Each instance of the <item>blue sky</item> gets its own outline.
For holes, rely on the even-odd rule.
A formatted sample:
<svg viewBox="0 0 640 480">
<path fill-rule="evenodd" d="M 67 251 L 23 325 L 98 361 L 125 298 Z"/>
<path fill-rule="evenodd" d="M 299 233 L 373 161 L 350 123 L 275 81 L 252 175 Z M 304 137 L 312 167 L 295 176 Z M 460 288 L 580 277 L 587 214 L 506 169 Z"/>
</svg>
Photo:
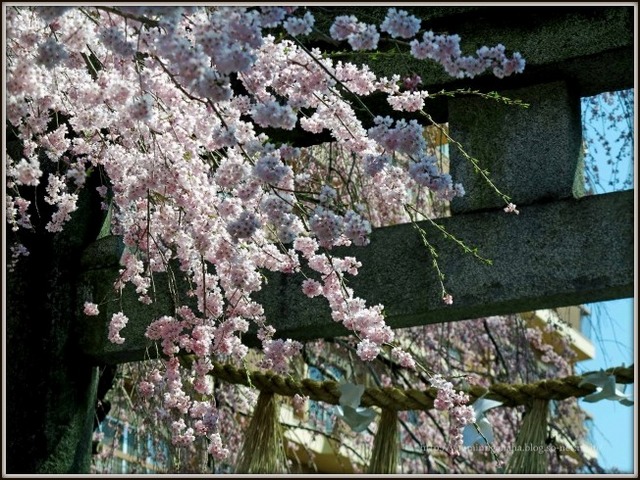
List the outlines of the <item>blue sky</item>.
<svg viewBox="0 0 640 480">
<path fill-rule="evenodd" d="M 592 311 L 592 320 L 595 325 L 592 341 L 596 348 L 596 357 L 592 360 L 581 362 L 578 366 L 579 372 L 596 370 L 635 363 L 634 338 L 634 298 L 586 305 Z M 604 400 L 596 403 L 580 402 L 582 407 L 594 417 L 591 439 L 597 451 L 600 464 L 609 471 L 613 466 L 625 473 L 634 473 L 634 407 L 628 407 L 616 402 Z M 625 393 L 633 392 L 634 385 L 628 385 Z"/>
<path fill-rule="evenodd" d="M 592 341 L 596 348 L 596 357 L 592 360 L 581 362 L 577 367 L 579 372 L 597 370 L 622 365 L 637 364 L 636 359 L 635 339 L 638 333 L 634 331 L 638 312 L 634 309 L 634 298 L 630 298 L 587 305 L 591 312 L 591 322 L 593 326 L 590 335 Z M 634 473 L 634 415 L 635 407 L 627 407 L 616 402 L 604 400 L 596 403 L 581 402 L 582 407 L 592 415 L 594 419 L 591 438 L 597 450 L 600 463 L 608 471 L 615 466 L 622 473 Z M 598 194 L 617 189 L 607 184 L 613 168 L 607 163 L 607 157 L 595 149 L 591 149 L 598 166 L 602 188 L 597 190 Z M 632 155 L 626 155 L 619 169 L 623 176 L 630 171 L 637 172 L 634 167 Z M 608 128 L 607 138 L 615 145 L 616 128 Z M 637 386 L 632 384 L 627 387 L 626 393 L 634 392 Z"/>
</svg>

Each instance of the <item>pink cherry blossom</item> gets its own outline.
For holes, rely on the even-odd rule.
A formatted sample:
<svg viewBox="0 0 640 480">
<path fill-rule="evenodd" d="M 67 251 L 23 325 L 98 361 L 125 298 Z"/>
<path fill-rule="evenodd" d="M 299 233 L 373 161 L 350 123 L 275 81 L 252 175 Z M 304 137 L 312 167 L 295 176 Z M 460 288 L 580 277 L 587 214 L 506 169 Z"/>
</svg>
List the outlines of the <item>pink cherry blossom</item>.
<svg viewBox="0 0 640 480">
<path fill-rule="evenodd" d="M 168 272 L 190 287 L 176 296 L 175 310 L 150 321 L 145 334 L 166 358 L 161 368 L 150 373 L 138 389 L 148 402 L 160 402 L 159 418 L 169 427 L 172 442 L 188 449 L 200 438 L 208 440 L 210 454 L 221 460 L 233 454 L 223 444 L 234 429 L 198 403 L 195 397 L 215 395 L 209 375 L 214 355 L 237 361 L 246 360 L 248 349 L 242 336 L 255 327 L 263 349 L 257 365 L 283 373 L 303 346 L 297 341 L 280 339 L 253 294 L 263 289 L 266 270 L 287 275 L 310 269 L 312 275 L 302 283 L 302 292 L 328 304 L 332 318 L 357 335 L 356 352 L 361 359 L 371 361 L 397 337 L 385 322 L 383 305 L 368 305 L 347 282 L 361 268 L 357 258 L 336 256 L 334 246 L 367 246 L 373 227 L 408 221 L 405 204 L 425 205 L 424 187 L 446 200 L 463 193 L 463 189 L 433 161 L 421 122 L 404 118 L 402 113 L 422 111 L 429 94 L 417 89 L 419 79 L 403 80 L 396 73 L 381 78 L 368 66 L 333 59 L 318 48 L 307 48 L 298 40 L 318 28 L 311 11 L 289 7 L 96 6 L 84 7 L 18 7 L 7 10 L 7 118 L 24 151 L 6 160 L 6 210 L 8 224 L 18 239 L 21 230 L 42 228 L 53 234 L 62 231 L 76 212 L 81 194 L 96 184 L 102 208 L 110 210 L 109 232 L 122 238 L 125 248 L 113 289 L 133 288 L 142 304 L 155 303 L 157 273 Z M 439 63 L 451 76 L 475 76 L 487 70 L 500 77 L 521 73 L 525 62 L 517 52 L 508 58 L 505 46 L 481 47 L 474 56 L 462 56 L 459 36 L 425 33 L 408 45 L 394 39 L 410 39 L 420 32 L 420 19 L 392 7 L 380 25 L 363 23 L 353 16 L 338 15 L 327 33 L 344 48 L 375 51 L 381 41 L 392 42 L 419 58 Z M 281 133 L 329 134 L 332 147 L 296 147 L 278 139 Z M 373 115 L 363 121 L 361 98 L 381 94 L 397 114 L 394 118 Z M 120 311 L 110 318 L 108 339 L 119 345 L 129 318 Z M 414 368 L 413 356 L 394 345 L 390 355 L 404 368 Z M 176 358 L 183 351 L 196 357 L 186 374 Z M 13 262 L 29 253 L 19 240 L 11 248 Z M 85 302 L 84 314 L 99 315 L 98 304 Z M 468 419 L 463 410 L 456 418 L 457 425 Z M 229 393 L 230 403 L 242 401 Z M 43 215 L 42 203 L 52 207 Z"/>
<path fill-rule="evenodd" d="M 85 302 L 83 310 L 84 314 L 90 316 L 95 316 L 99 314 L 99 312 L 98 305 L 94 303 L 89 302 Z"/>
<path fill-rule="evenodd" d="M 300 36 L 307 35 L 310 33 L 315 21 L 314 17 L 310 12 L 306 12 L 303 17 L 289 17 L 284 21 L 283 25 L 285 29 L 290 35 L 295 36 Z"/>
<path fill-rule="evenodd" d="M 394 38 L 398 37 L 408 39 L 416 35 L 420 29 L 420 20 L 414 16 L 403 10 L 398 10 L 395 8 L 390 8 L 381 26 L 381 31 L 389 33 Z"/>
<path fill-rule="evenodd" d="M 322 294 L 322 285 L 318 282 L 314 280 L 310 279 L 306 279 L 303 283 L 302 288 L 303 292 L 309 297 L 312 298 Z"/>
<path fill-rule="evenodd" d="M 507 213 L 514 213 L 517 215 L 519 215 L 519 210 L 517 210 L 516 205 L 512 203 L 509 203 L 503 210 Z"/>
<path fill-rule="evenodd" d="M 108 336 L 109 340 L 113 343 L 120 344 L 124 343 L 125 339 L 120 336 L 120 331 L 127 325 L 129 318 L 121 312 L 113 314 L 109 326 L 109 332 Z"/>
</svg>

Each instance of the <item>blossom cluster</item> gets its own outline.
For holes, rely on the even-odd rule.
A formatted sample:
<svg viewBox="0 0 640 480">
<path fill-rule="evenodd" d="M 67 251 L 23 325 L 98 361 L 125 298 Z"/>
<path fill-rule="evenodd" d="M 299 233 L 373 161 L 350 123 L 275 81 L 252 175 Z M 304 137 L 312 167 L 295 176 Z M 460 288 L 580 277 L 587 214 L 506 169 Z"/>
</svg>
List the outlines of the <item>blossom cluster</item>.
<svg viewBox="0 0 640 480">
<path fill-rule="evenodd" d="M 500 44 L 491 48 L 484 46 L 476 51 L 476 56 L 463 56 L 460 46 L 460 37 L 456 35 L 436 35 L 433 31 L 428 31 L 423 34 L 422 40 L 412 40 L 410 44 L 412 55 L 418 59 L 429 59 L 434 60 L 442 64 L 446 72 L 452 76 L 459 78 L 473 78 L 491 68 L 494 75 L 500 78 L 523 72 L 525 65 L 525 61 L 517 51 L 512 57 L 508 58 L 505 53 L 505 46 Z"/>
<path fill-rule="evenodd" d="M 425 31 L 420 39 L 414 38 L 420 32 L 421 20 L 405 11 L 394 8 L 390 8 L 380 27 L 380 31 L 387 33 L 393 38 L 412 39 L 410 43 L 410 52 L 413 57 L 419 60 L 429 59 L 440 63 L 449 75 L 459 78 L 472 78 L 483 73 L 487 70 L 491 70 L 494 75 L 500 78 L 523 72 L 525 65 L 525 60 L 517 51 L 509 58 L 506 54 L 505 45 L 499 44 L 493 47 L 483 46 L 476 51 L 476 56 L 463 56 L 458 35 L 436 34 L 431 30 Z M 337 40 L 347 40 L 354 50 L 375 50 L 378 46 L 380 38 L 376 25 L 365 24 L 352 15 L 343 15 L 336 18 L 330 30 L 331 37 Z"/>
<path fill-rule="evenodd" d="M 450 455 L 457 455 L 459 452 L 459 448 L 462 443 L 462 431 L 465 426 L 475 422 L 475 413 L 473 407 L 469 405 L 469 398 L 467 394 L 455 391 L 452 383 L 446 380 L 441 375 L 435 375 L 431 380 L 432 386 L 437 389 L 437 396 L 434 401 L 434 407 L 439 410 L 448 411 L 450 417 L 449 438 Z"/>
</svg>

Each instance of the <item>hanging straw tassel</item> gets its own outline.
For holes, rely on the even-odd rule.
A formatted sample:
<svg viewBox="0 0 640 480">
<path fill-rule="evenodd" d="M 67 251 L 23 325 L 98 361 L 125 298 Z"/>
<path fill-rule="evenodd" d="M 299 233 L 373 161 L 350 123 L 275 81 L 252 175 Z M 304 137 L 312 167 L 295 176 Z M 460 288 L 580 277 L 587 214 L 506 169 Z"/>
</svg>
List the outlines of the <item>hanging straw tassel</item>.
<svg viewBox="0 0 640 480">
<path fill-rule="evenodd" d="M 397 471 L 398 457 L 398 421 L 397 412 L 389 409 L 383 408 L 375 437 L 371 460 L 368 469 L 368 473 L 385 474 L 395 474 Z"/>
<path fill-rule="evenodd" d="M 279 419 L 280 405 L 272 392 L 262 391 L 259 395 L 252 419 L 247 429 L 244 443 L 237 462 L 236 473 L 269 474 L 286 473 L 287 467 L 282 426 Z"/>
<path fill-rule="evenodd" d="M 507 464 L 505 473 L 524 474 L 543 474 L 547 473 L 548 467 L 548 455 L 546 449 L 546 443 L 549 400 L 534 399 L 524 418 L 522 427 L 517 437 L 514 452 Z"/>
</svg>

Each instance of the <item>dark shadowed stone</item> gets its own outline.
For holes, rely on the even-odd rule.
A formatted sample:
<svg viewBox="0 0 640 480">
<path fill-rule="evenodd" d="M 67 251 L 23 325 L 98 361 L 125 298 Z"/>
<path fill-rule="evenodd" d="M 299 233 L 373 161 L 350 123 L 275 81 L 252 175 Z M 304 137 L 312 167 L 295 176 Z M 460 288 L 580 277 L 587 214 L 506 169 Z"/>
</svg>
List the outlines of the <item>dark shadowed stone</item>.
<svg viewBox="0 0 640 480">
<path fill-rule="evenodd" d="M 21 239 L 30 250 L 30 256 L 21 258 L 14 270 L 7 273 L 6 332 L 7 336 L 6 395 L 6 472 L 12 474 L 55 474 L 88 473 L 90 468 L 93 425 L 96 402 L 97 368 L 80 351 L 75 331 L 78 300 L 76 287 L 80 270 L 80 255 L 96 237 L 102 219 L 98 194 L 88 186 L 79 196 L 78 208 L 62 233 L 53 235 L 45 231 L 42 225 L 36 232 L 22 232 Z"/>
</svg>

